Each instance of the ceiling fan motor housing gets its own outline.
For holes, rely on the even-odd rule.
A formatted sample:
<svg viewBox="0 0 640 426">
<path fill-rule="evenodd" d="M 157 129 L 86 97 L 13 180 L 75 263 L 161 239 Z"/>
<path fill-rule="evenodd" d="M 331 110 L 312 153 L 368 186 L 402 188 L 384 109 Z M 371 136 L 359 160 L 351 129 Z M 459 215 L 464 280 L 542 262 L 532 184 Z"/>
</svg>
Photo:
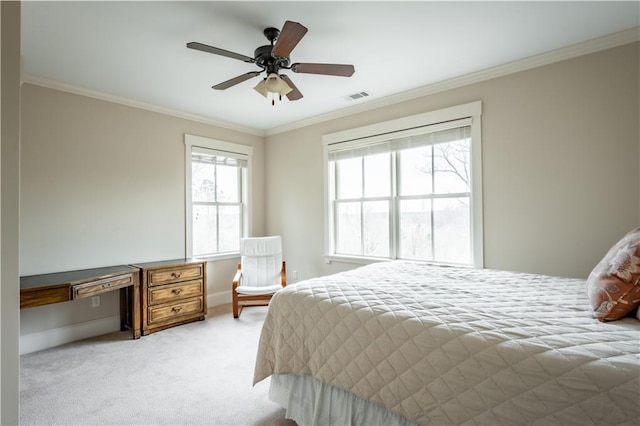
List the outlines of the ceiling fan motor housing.
<svg viewBox="0 0 640 426">
<path fill-rule="evenodd" d="M 272 54 L 273 45 L 265 45 L 257 48 L 254 52 L 254 58 L 257 64 L 264 67 L 269 74 L 273 72 L 277 73 L 280 68 L 289 66 L 289 58 L 275 58 Z"/>
</svg>

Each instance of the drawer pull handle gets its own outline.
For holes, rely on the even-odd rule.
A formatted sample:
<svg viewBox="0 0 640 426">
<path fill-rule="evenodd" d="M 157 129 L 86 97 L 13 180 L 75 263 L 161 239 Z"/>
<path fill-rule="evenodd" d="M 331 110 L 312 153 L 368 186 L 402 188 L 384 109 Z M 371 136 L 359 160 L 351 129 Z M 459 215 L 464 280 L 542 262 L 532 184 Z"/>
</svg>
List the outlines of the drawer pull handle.
<svg viewBox="0 0 640 426">
<path fill-rule="evenodd" d="M 182 307 L 178 306 L 175 307 L 173 307 L 172 310 L 174 313 L 179 313 L 181 311 Z"/>
<path fill-rule="evenodd" d="M 172 275 L 172 277 L 176 278 L 180 278 L 182 274 L 181 272 L 173 272 Z"/>
<path fill-rule="evenodd" d="M 178 289 L 180 288 L 176 289 L 173 289 L 172 292 L 173 294 L 178 295 L 182 292 L 182 289 Z"/>
</svg>

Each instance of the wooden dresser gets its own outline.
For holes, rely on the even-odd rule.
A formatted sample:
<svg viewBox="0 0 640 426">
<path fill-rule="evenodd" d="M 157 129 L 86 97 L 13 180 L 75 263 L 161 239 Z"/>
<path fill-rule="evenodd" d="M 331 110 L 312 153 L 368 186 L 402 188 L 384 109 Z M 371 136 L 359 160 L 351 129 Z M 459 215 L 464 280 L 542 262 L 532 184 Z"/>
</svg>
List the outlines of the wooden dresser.
<svg viewBox="0 0 640 426">
<path fill-rule="evenodd" d="M 198 259 L 177 259 L 166 261 L 143 263 L 131 265 L 140 268 L 142 325 L 142 334 L 146 335 L 160 330 L 198 320 L 204 320 L 206 312 L 206 262 Z"/>
</svg>

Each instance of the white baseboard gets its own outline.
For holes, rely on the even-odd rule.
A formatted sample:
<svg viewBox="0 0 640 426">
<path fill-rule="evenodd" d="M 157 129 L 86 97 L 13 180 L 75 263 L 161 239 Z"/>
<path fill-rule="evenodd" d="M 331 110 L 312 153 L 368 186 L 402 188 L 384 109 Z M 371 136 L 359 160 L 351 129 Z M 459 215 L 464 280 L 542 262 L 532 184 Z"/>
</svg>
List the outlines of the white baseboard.
<svg viewBox="0 0 640 426">
<path fill-rule="evenodd" d="M 232 302 L 232 295 L 230 289 L 229 291 L 225 291 L 207 294 L 207 307 L 210 307 L 220 305 L 227 304 Z"/>
<path fill-rule="evenodd" d="M 120 317 L 119 315 L 109 317 L 52 329 L 20 336 L 19 346 L 20 354 L 26 354 L 46 349 L 79 340 L 88 338 L 113 332 L 120 330 Z"/>
</svg>

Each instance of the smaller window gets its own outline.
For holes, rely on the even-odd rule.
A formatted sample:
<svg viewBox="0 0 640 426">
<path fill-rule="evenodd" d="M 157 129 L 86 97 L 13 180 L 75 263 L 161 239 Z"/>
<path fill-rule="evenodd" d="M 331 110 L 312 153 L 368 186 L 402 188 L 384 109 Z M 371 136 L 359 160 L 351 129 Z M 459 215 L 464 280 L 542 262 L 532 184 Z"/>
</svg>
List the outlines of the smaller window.
<svg viewBox="0 0 640 426">
<path fill-rule="evenodd" d="M 240 238 L 248 235 L 248 221 L 249 163 L 252 147 L 243 146 L 185 134 L 186 154 L 187 159 L 186 170 L 186 247 L 187 257 L 215 257 L 238 254 Z"/>
</svg>

